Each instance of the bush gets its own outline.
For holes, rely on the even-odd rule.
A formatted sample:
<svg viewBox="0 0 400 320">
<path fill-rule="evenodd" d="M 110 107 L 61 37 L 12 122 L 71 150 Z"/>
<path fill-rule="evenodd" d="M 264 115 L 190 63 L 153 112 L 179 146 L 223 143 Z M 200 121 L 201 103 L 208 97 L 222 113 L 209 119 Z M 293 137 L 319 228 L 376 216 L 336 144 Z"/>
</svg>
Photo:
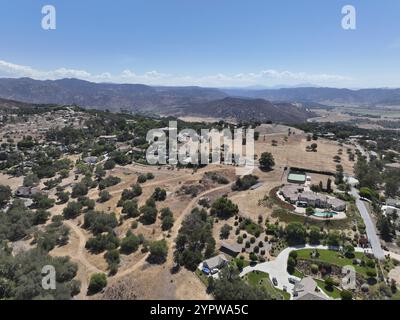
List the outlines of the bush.
<svg viewBox="0 0 400 320">
<path fill-rule="evenodd" d="M 47 211 L 43 209 L 39 209 L 33 214 L 32 224 L 35 225 L 45 224 L 49 218 L 51 214 Z"/>
<path fill-rule="evenodd" d="M 261 170 L 267 171 L 271 170 L 274 165 L 275 167 L 275 162 L 273 157 L 271 153 L 267 152 L 263 152 L 265 153 L 262 153 L 260 158 L 259 161 L 259 165 Z"/>
<path fill-rule="evenodd" d="M 217 217 L 225 219 L 229 218 L 233 216 L 239 212 L 238 206 L 232 202 L 232 201 L 225 197 L 221 197 L 216 200 L 212 205 L 211 209 L 211 213 L 212 215 L 216 215 Z"/>
<path fill-rule="evenodd" d="M 118 265 L 120 262 L 120 255 L 118 250 L 117 249 L 113 249 L 108 251 L 107 251 L 105 255 L 104 254 L 105 259 L 107 262 L 109 266 L 114 265 Z"/>
<path fill-rule="evenodd" d="M 102 203 L 106 202 L 111 199 L 111 196 L 109 192 L 105 190 L 103 190 L 99 193 L 99 197 L 98 201 Z"/>
<path fill-rule="evenodd" d="M 90 281 L 88 288 L 88 293 L 90 294 L 94 294 L 99 292 L 104 289 L 107 285 L 107 278 L 105 274 L 103 273 L 96 273 L 91 276 Z"/>
<path fill-rule="evenodd" d="M 153 173 L 150 172 L 146 174 L 146 178 L 147 180 L 151 180 L 155 178 L 154 177 Z"/>
<path fill-rule="evenodd" d="M 286 231 L 286 237 L 289 245 L 291 246 L 304 244 L 306 240 L 306 231 L 304 227 L 301 223 L 295 222 L 293 222 L 288 224 L 285 231 Z"/>
<path fill-rule="evenodd" d="M 232 190 L 235 191 L 242 191 L 250 189 L 253 185 L 257 184 L 259 178 L 257 176 L 251 175 L 247 175 L 242 178 L 237 178 L 235 185 L 232 186 Z"/>
<path fill-rule="evenodd" d="M 132 233 L 133 232 L 128 231 L 125 238 L 121 240 L 121 247 L 120 249 L 121 253 L 126 254 L 130 254 L 138 250 L 138 248 L 140 244 L 140 239 Z"/>
<path fill-rule="evenodd" d="M 72 189 L 72 198 L 76 198 L 78 197 L 87 195 L 88 191 L 88 187 L 84 184 L 82 183 L 78 183 L 74 185 Z"/>
<path fill-rule="evenodd" d="M 344 290 L 340 292 L 341 298 L 343 300 L 352 300 L 353 298 L 353 296 L 352 292 L 347 290 Z"/>
<path fill-rule="evenodd" d="M 123 203 L 122 213 L 125 214 L 127 218 L 134 218 L 139 216 L 140 214 L 137 203 L 137 201 L 133 200 L 128 200 Z"/>
<path fill-rule="evenodd" d="M 80 203 L 76 202 L 71 202 L 69 203 L 68 203 L 67 207 L 63 209 L 63 215 L 65 219 L 73 219 L 75 218 L 79 215 L 82 208 L 82 206 Z"/>
<path fill-rule="evenodd" d="M 114 213 L 108 214 L 104 212 L 90 211 L 84 214 L 84 219 L 83 228 L 87 229 L 92 231 L 94 235 L 106 232 L 112 232 L 112 229 L 116 227 L 118 223 Z"/>
<path fill-rule="evenodd" d="M 147 179 L 146 175 L 142 174 L 138 176 L 137 182 L 140 183 L 144 183 L 148 180 Z"/>
<path fill-rule="evenodd" d="M 164 231 L 169 230 L 171 229 L 174 223 L 174 220 L 173 215 L 170 209 L 168 208 L 163 208 L 161 211 L 162 226 L 162 230 Z"/>
<path fill-rule="evenodd" d="M 311 271 L 313 274 L 317 274 L 319 270 L 319 269 L 318 265 L 314 264 L 312 264 L 311 267 Z"/>
<path fill-rule="evenodd" d="M 141 216 L 141 220 L 143 224 L 147 224 L 147 225 L 155 223 L 155 222 L 157 218 L 157 210 L 154 206 L 147 204 L 146 205 L 141 207 L 140 210 Z"/>
<path fill-rule="evenodd" d="M 93 238 L 90 238 L 86 243 L 85 248 L 92 252 L 93 253 L 97 254 L 102 252 L 106 250 L 111 250 L 116 249 L 119 247 L 120 243 L 119 239 L 114 235 L 111 233 L 107 233 L 109 234 L 100 234 Z"/>
<path fill-rule="evenodd" d="M 232 229 L 232 227 L 227 224 L 224 224 L 221 228 L 220 233 L 220 237 L 221 239 L 225 239 L 229 238 L 230 232 Z"/>
<path fill-rule="evenodd" d="M 258 259 L 257 255 L 253 252 L 251 252 L 249 256 L 251 261 L 255 262 L 255 261 L 259 260 Z"/>
<path fill-rule="evenodd" d="M 150 243 L 150 249 L 149 247 L 150 253 L 150 257 L 149 255 L 148 261 L 151 263 L 155 263 L 159 264 L 165 262 L 168 252 L 168 248 L 167 244 L 165 240 L 161 240 L 159 241 L 154 241 Z"/>
<path fill-rule="evenodd" d="M 164 201 L 166 198 L 166 190 L 162 189 L 158 187 L 157 187 L 154 192 L 152 196 L 155 199 L 153 200 L 160 201 Z"/>
</svg>

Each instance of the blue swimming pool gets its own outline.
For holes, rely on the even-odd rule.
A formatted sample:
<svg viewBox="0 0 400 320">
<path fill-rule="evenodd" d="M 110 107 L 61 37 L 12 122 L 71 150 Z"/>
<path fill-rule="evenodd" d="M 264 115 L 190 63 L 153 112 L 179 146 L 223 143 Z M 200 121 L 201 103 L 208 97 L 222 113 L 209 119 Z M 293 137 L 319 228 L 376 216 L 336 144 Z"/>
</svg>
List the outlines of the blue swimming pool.
<svg viewBox="0 0 400 320">
<path fill-rule="evenodd" d="M 315 212 L 313 215 L 317 217 L 324 218 L 329 218 L 333 217 L 338 214 L 337 213 L 332 211 L 330 212 Z"/>
</svg>

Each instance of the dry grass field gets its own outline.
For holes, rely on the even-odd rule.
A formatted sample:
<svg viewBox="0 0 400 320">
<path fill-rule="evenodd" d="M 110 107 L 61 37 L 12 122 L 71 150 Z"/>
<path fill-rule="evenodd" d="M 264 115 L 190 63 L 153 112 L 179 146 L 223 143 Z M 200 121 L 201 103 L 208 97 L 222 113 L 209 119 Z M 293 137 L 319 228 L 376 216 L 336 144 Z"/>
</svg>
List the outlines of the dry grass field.
<svg viewBox="0 0 400 320">
<path fill-rule="evenodd" d="M 124 220 L 115 230 L 118 237 L 123 238 L 128 230 L 132 230 L 136 235 L 142 234 L 148 241 L 166 239 L 169 248 L 167 260 L 163 265 L 151 265 L 146 261 L 147 255 L 139 250 L 131 255 L 121 255 L 121 262 L 117 274 L 108 278 L 108 285 L 105 292 L 89 297 L 85 294 L 91 274 L 98 272 L 108 272 L 104 254 L 91 254 L 85 248 L 86 241 L 93 235 L 82 228 L 83 215 L 73 220 L 68 220 L 63 223 L 70 228 L 70 240 L 67 245 L 53 249 L 50 254 L 54 256 L 70 256 L 72 260 L 78 264 L 79 269 L 77 277 L 82 283 L 82 290 L 76 299 L 211 299 L 204 286 L 195 274 L 184 269 L 172 275 L 174 242 L 184 217 L 198 204 L 199 199 L 206 197 L 212 202 L 219 197 L 226 195 L 238 205 L 241 216 L 257 221 L 259 214 L 265 219 L 271 217 L 272 209 L 259 203 L 271 189 L 285 183 L 284 167 L 291 166 L 324 171 L 335 171 L 336 164 L 333 160 L 339 149 L 343 149 L 342 164 L 346 173 L 353 173 L 353 163 L 348 161 L 345 147 L 340 147 L 336 142 L 322 139 L 317 140 L 318 152 L 306 152 L 306 146 L 314 142 L 308 142 L 306 134 L 296 129 L 290 128 L 296 133 L 287 138 L 289 126 L 264 125 L 257 129 L 261 136 L 254 146 L 258 157 L 264 152 L 272 152 L 277 166 L 271 172 L 263 172 L 256 168 L 252 174 L 257 175 L 262 186 L 256 189 L 239 192 L 232 192 L 230 184 L 222 185 L 207 179 L 203 179 L 206 172 L 213 171 L 226 178 L 232 183 L 236 180 L 235 167 L 223 165 L 210 165 L 195 171 L 191 169 L 172 170 L 166 166 L 160 167 L 134 164 L 123 167 L 117 167 L 106 174 L 122 178 L 120 183 L 106 189 L 112 196 L 110 200 L 104 203 L 96 202 L 96 211 L 115 212 L 118 219 L 122 210 L 116 206 L 124 189 L 130 189 L 140 174 L 152 173 L 155 178 L 141 184 L 143 192 L 138 199 L 139 206 L 143 205 L 157 186 L 167 191 L 166 201 L 156 203 L 158 211 L 168 206 L 173 213 L 175 224 L 169 232 L 162 231 L 160 218 L 153 225 L 144 225 L 139 222 L 136 229 L 131 229 L 132 219 Z M 22 183 L 22 178 L 12 178 L 0 173 L 0 183 L 10 186 L 14 192 Z M 234 218 L 227 221 L 222 220 L 215 223 L 214 234 L 218 249 L 221 243 L 219 233 L 222 226 L 226 223 L 234 225 Z M 62 185 L 68 185 L 66 191 L 71 191 L 71 185 L 79 181 L 82 176 L 75 180 L 75 174 L 71 173 L 69 177 L 63 181 Z M 195 186 L 199 192 L 194 195 L 182 193 L 183 186 Z M 56 205 L 50 210 L 53 216 L 61 214 L 66 205 Z M 99 191 L 97 188 L 89 190 L 88 197 L 97 200 Z M 228 242 L 234 242 L 236 238 L 233 227 Z M 326 176 L 313 174 L 313 179 L 320 181 Z M 55 188 L 47 194 L 55 199 Z M 271 140 L 276 140 L 278 145 L 272 147 Z M 70 159 L 76 161 L 77 157 Z"/>
<path fill-rule="evenodd" d="M 335 172 L 337 163 L 332 158 L 337 154 L 339 149 L 343 149 L 342 163 L 345 173 L 352 174 L 354 163 L 349 161 L 346 152 L 346 148 L 355 149 L 351 146 L 339 146 L 337 142 L 325 139 L 319 139 L 316 141 L 307 141 L 307 135 L 300 131 L 295 129 L 292 130 L 296 133 L 288 137 L 287 132 L 283 133 L 274 133 L 265 135 L 265 141 L 264 139 L 264 135 L 260 135 L 259 141 L 256 142 L 255 147 L 255 153 L 259 156 L 264 152 L 271 152 L 274 157 L 277 168 L 288 167 L 296 167 L 313 170 Z M 317 152 L 307 152 L 305 148 L 313 143 L 318 145 Z M 277 146 L 272 146 L 272 141 L 277 140 Z"/>
</svg>

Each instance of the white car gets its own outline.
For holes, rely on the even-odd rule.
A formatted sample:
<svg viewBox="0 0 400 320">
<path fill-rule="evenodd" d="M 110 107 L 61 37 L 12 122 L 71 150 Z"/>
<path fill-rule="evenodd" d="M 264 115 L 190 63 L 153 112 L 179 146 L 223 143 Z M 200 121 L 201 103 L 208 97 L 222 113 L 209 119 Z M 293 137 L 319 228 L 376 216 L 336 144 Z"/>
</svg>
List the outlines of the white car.
<svg viewBox="0 0 400 320">
<path fill-rule="evenodd" d="M 219 269 L 215 268 L 211 270 L 211 274 L 213 275 L 219 272 Z"/>
</svg>

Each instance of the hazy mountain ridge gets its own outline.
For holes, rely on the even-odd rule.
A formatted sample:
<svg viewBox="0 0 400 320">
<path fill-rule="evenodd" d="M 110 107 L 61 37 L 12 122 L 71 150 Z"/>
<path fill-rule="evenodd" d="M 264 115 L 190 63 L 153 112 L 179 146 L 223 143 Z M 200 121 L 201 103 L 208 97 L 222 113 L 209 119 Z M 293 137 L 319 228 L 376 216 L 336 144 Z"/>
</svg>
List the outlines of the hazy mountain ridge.
<svg viewBox="0 0 400 320">
<path fill-rule="evenodd" d="M 379 88 L 375 89 L 361 89 L 357 90 L 333 88 L 303 87 L 298 88 L 265 89 L 259 90 L 237 89 L 231 89 L 223 90 L 227 95 L 234 96 L 252 98 L 259 98 L 273 101 L 308 102 L 313 102 L 336 105 L 361 105 L 365 106 L 384 105 L 400 105 L 400 89 L 383 89 Z"/>
<path fill-rule="evenodd" d="M 230 98 L 221 89 L 196 87 L 175 87 L 149 86 L 141 84 L 120 84 L 96 83 L 75 79 L 69 79 L 40 81 L 26 78 L 18 79 L 0 79 L 0 98 L 22 101 L 27 103 L 69 105 L 74 104 L 84 107 L 105 110 L 118 111 L 122 109 L 137 112 L 148 112 L 168 115 L 197 115 L 222 118 L 232 118 L 240 120 L 266 120 L 278 122 L 303 122 L 313 115 L 305 109 L 288 103 L 276 104 L 260 99 Z"/>
<path fill-rule="evenodd" d="M 314 115 L 313 113 L 308 111 L 303 107 L 299 107 L 289 103 L 275 103 L 262 99 L 249 99 L 229 97 L 223 99 L 199 104 L 188 107 L 182 110 L 187 114 L 219 118 L 234 118 L 238 120 L 247 121 L 251 120 L 258 121 L 267 121 L 293 123 L 298 122 L 303 122 Z"/>
<path fill-rule="evenodd" d="M 160 111 L 160 108 L 164 108 L 180 106 L 187 104 L 220 99 L 227 95 L 217 89 L 213 89 L 197 87 L 172 88 L 168 87 L 155 87 L 139 84 L 120 84 L 96 83 L 75 79 L 49 80 L 43 81 L 35 80 L 28 78 L 21 78 L 19 79 L 0 79 L 0 97 L 6 99 L 35 103 L 74 104 L 90 108 L 107 109 L 114 111 L 125 109 L 132 111 L 144 111 L 155 110 Z"/>
</svg>

